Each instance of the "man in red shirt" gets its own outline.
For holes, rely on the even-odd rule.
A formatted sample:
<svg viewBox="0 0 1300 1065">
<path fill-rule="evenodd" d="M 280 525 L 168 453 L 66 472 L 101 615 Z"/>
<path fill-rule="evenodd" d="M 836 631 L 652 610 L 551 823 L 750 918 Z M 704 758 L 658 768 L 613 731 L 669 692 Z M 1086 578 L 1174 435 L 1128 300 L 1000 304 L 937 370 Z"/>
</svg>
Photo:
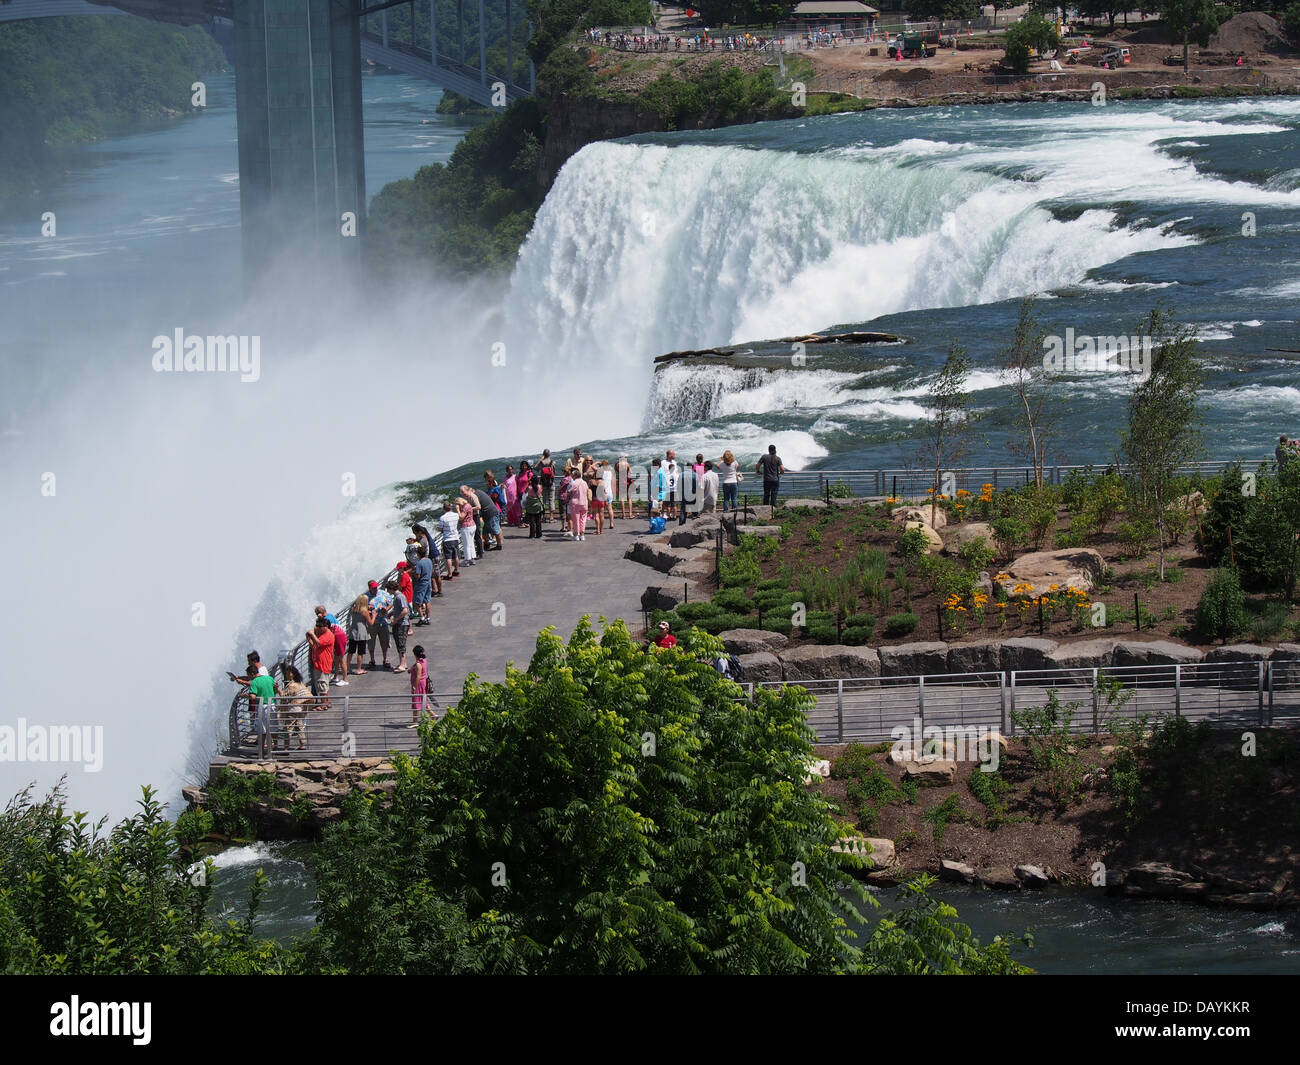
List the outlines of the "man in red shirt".
<svg viewBox="0 0 1300 1065">
<path fill-rule="evenodd" d="M 314 629 L 307 630 L 306 637 L 310 645 L 310 677 L 312 690 L 315 695 L 324 699 L 318 708 L 329 709 L 329 685 L 333 668 L 335 645 L 335 637 L 325 617 L 317 616 Z"/>
<path fill-rule="evenodd" d="M 675 647 L 677 644 L 676 638 L 670 633 L 670 624 L 666 621 L 661 621 L 658 626 L 659 632 L 659 636 L 654 642 L 656 646 L 663 648 Z"/>
<path fill-rule="evenodd" d="M 398 572 L 399 587 L 408 604 L 412 603 L 414 599 L 413 592 L 413 579 L 411 573 L 411 569 L 405 561 L 401 561 L 396 564 L 396 568 Z"/>
</svg>

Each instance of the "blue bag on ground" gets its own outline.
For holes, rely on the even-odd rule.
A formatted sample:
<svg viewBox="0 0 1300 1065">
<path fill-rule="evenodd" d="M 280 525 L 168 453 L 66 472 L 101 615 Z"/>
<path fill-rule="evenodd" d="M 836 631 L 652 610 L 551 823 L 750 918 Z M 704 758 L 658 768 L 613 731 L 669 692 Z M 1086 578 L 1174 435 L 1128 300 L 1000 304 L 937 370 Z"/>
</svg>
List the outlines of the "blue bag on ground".
<svg viewBox="0 0 1300 1065">
<path fill-rule="evenodd" d="M 665 531 L 666 523 L 666 519 L 661 516 L 655 516 L 650 518 L 650 533 L 661 533 Z"/>
</svg>

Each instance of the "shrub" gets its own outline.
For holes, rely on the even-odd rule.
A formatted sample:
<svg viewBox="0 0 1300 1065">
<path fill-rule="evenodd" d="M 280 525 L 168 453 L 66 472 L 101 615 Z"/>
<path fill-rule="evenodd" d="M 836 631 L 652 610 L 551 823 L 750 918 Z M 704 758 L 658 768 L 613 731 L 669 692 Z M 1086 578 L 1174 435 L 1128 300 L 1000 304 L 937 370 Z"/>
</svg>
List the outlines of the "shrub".
<svg viewBox="0 0 1300 1065">
<path fill-rule="evenodd" d="M 677 617 L 684 621 L 692 622 L 723 613 L 723 609 L 710 601 L 703 600 L 695 602 L 681 603 L 675 610 Z"/>
<path fill-rule="evenodd" d="M 753 601 L 750 596 L 741 589 L 733 588 L 726 588 L 716 593 L 713 597 L 712 603 L 722 610 L 735 613 L 747 613 L 753 608 Z"/>
<path fill-rule="evenodd" d="M 966 819 L 965 811 L 960 807 L 960 800 L 957 794 L 953 793 L 936 806 L 925 812 L 922 819 L 925 823 L 932 825 L 936 852 L 941 848 L 946 829 L 947 823 L 963 823 Z"/>
<path fill-rule="evenodd" d="M 904 530 L 897 542 L 897 550 L 901 557 L 910 564 L 914 564 L 927 555 L 928 541 L 921 529 L 914 528 Z"/>
<path fill-rule="evenodd" d="M 968 569 L 977 574 L 981 571 L 986 571 L 995 557 L 995 552 L 983 536 L 978 536 L 962 546 L 959 552 L 959 556 Z"/>
<path fill-rule="evenodd" d="M 752 616 L 733 613 L 721 613 L 703 618 L 697 622 L 697 627 L 713 635 L 731 629 L 752 627 Z M 767 624 L 765 619 L 765 630 L 774 631 L 771 626 Z"/>
<path fill-rule="evenodd" d="M 871 756 L 889 750 L 889 743 L 884 743 L 868 746 L 855 742 L 850 742 L 832 764 L 831 773 L 832 779 L 844 780 L 859 777 L 877 768 Z"/>
<path fill-rule="evenodd" d="M 968 785 L 972 795 L 985 806 L 989 814 L 988 827 L 995 828 L 1006 821 L 1006 808 L 1004 796 L 1009 787 L 1006 781 L 998 771 L 986 772 L 978 768 L 970 774 Z"/>
<path fill-rule="evenodd" d="M 1273 639 L 1283 630 L 1287 623 L 1290 612 L 1288 604 L 1276 601 L 1272 601 L 1264 604 L 1258 616 L 1251 622 L 1250 626 L 1252 637 L 1257 641 L 1261 642 Z"/>
<path fill-rule="evenodd" d="M 1229 567 L 1216 570 L 1212 575 L 1198 603 L 1196 614 L 1196 628 L 1207 638 L 1225 641 L 1246 630 L 1245 599 L 1236 570 Z"/>
<path fill-rule="evenodd" d="M 993 520 L 991 525 L 996 543 L 999 551 L 1003 557 L 1011 557 L 1020 545 L 1028 541 L 1029 531 L 1025 523 L 1016 517 L 1007 516 Z"/>
<path fill-rule="evenodd" d="M 210 812 L 201 808 L 197 808 L 193 810 L 186 810 L 178 817 L 175 826 L 175 834 L 178 841 L 182 846 L 192 846 L 202 840 L 214 830 L 215 820 Z"/>
<path fill-rule="evenodd" d="M 1147 554 L 1156 536 L 1155 524 L 1149 518 L 1139 517 L 1121 522 L 1117 531 L 1117 535 L 1127 554 L 1133 557 L 1141 557 Z"/>
<path fill-rule="evenodd" d="M 918 623 L 918 617 L 912 613 L 900 613 L 892 616 L 885 622 L 884 637 L 892 639 L 907 635 L 914 631 Z"/>
</svg>

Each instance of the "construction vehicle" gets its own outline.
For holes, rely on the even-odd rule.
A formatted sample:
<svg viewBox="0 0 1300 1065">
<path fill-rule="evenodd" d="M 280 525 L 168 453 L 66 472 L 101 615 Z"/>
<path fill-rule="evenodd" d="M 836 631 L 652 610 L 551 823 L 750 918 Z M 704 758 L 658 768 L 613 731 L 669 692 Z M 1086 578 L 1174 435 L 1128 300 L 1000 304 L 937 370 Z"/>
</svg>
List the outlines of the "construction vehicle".
<svg viewBox="0 0 1300 1065">
<path fill-rule="evenodd" d="M 887 48 L 887 56 L 891 59 L 896 59 L 900 51 L 903 58 L 908 59 L 926 57 L 932 57 L 936 55 L 939 41 L 938 31 L 923 31 L 925 32 L 906 33 L 892 40 Z M 933 40 L 928 39 L 932 34 Z"/>
</svg>

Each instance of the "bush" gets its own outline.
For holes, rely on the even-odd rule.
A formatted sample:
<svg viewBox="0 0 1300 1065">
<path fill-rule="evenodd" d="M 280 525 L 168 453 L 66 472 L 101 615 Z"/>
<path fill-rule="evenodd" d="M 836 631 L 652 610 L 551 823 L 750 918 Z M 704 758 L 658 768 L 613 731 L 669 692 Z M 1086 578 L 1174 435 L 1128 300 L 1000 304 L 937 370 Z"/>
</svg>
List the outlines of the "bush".
<svg viewBox="0 0 1300 1065">
<path fill-rule="evenodd" d="M 202 840 L 214 830 L 215 819 L 209 811 L 199 808 L 192 810 L 186 810 L 177 819 L 174 830 L 176 837 L 182 846 L 190 847 Z"/>
<path fill-rule="evenodd" d="M 733 613 L 721 613 L 703 618 L 697 622 L 697 627 L 713 635 L 731 629 L 752 627 L 753 621 L 752 616 Z M 766 618 L 764 627 L 772 631 L 770 626 L 766 626 Z"/>
<path fill-rule="evenodd" d="M 987 571 L 995 556 L 995 552 L 983 536 L 978 536 L 962 546 L 959 552 L 959 556 L 968 569 L 977 574 L 981 571 Z"/>
<path fill-rule="evenodd" d="M 1019 546 L 1027 541 L 1029 536 L 1029 530 L 1026 524 L 1016 517 L 1007 516 L 993 520 L 991 526 L 998 549 L 1003 557 L 1010 558 L 1015 552 Z"/>
<path fill-rule="evenodd" d="M 750 596 L 741 589 L 727 588 L 716 593 L 713 597 L 712 601 L 714 605 L 722 610 L 735 613 L 748 613 L 753 607 L 753 601 Z"/>
<path fill-rule="evenodd" d="M 914 564 L 927 555 L 928 549 L 928 540 L 920 529 L 914 528 L 905 530 L 898 539 L 897 549 L 901 557 L 905 559 L 909 564 Z"/>
<path fill-rule="evenodd" d="M 907 635 L 914 631 L 919 621 L 915 613 L 896 613 L 885 622 L 884 637 L 891 639 Z"/>
<path fill-rule="evenodd" d="M 838 758 L 833 761 L 831 771 L 831 778 L 842 780 L 857 778 L 874 770 L 876 765 L 871 756 L 889 750 L 889 743 L 884 743 L 868 746 L 852 741 L 844 749 Z"/>
<path fill-rule="evenodd" d="M 1246 630 L 1245 599 L 1236 570 L 1229 567 L 1217 570 L 1212 575 L 1198 603 L 1196 614 L 1196 627 L 1208 639 L 1219 639 L 1224 642 Z"/>
<path fill-rule="evenodd" d="M 703 600 L 695 602 L 681 603 L 675 610 L 677 617 L 684 621 L 692 622 L 718 615 L 724 612 L 721 608 L 710 601 Z"/>
</svg>

